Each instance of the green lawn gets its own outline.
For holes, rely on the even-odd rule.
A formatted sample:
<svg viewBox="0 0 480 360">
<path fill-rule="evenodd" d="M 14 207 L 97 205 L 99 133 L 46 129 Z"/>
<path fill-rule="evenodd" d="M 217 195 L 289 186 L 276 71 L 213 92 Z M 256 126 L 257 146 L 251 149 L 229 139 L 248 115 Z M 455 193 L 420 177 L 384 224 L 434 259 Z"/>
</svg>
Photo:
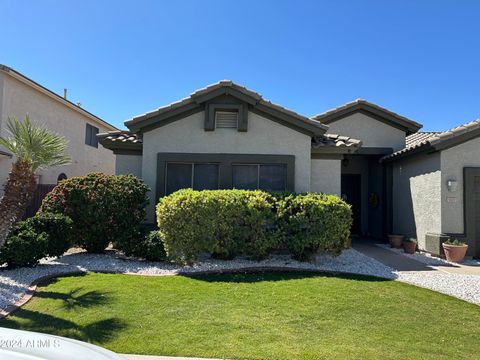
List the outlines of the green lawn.
<svg viewBox="0 0 480 360">
<path fill-rule="evenodd" d="M 471 359 L 480 357 L 480 307 L 437 293 L 402 283 L 361 276 L 333 276 L 304 273 L 263 273 L 259 274 L 151 277 L 105 274 L 90 274 L 83 276 L 60 278 L 39 288 L 39 292 L 25 307 L 0 322 L 0 326 L 44 332 L 88 341 L 121 353 L 177 355 L 242 359 Z"/>
</svg>

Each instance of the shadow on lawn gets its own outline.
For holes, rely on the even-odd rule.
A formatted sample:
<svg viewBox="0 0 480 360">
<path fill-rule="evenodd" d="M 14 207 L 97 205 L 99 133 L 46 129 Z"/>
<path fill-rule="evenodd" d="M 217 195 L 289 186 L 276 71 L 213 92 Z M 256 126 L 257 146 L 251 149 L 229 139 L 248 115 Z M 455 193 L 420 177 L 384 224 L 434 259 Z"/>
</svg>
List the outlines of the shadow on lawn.
<svg viewBox="0 0 480 360">
<path fill-rule="evenodd" d="M 81 308 L 85 308 L 97 305 L 106 305 L 109 301 L 109 295 L 106 293 L 101 293 L 97 291 L 92 291 L 82 294 L 78 294 L 81 292 L 82 288 L 71 289 L 68 293 L 53 292 L 51 291 L 40 291 L 35 294 L 35 297 L 40 298 L 59 300 L 62 300 L 62 307 L 68 310 L 72 310 L 79 307 Z"/>
<path fill-rule="evenodd" d="M 118 318 L 112 318 L 96 321 L 86 325 L 79 325 L 72 321 L 53 316 L 45 313 L 23 309 L 19 309 L 14 313 L 15 318 L 8 317 L 4 319 L 0 320 L 0 326 L 15 329 L 40 332 L 73 338 L 89 342 L 104 343 L 115 337 L 118 332 L 126 329 L 128 325 Z"/>
<path fill-rule="evenodd" d="M 328 278 L 338 278 L 356 281 L 375 282 L 393 281 L 389 279 L 365 275 L 311 271 L 279 270 L 263 270 L 253 269 L 247 271 L 226 273 L 208 274 L 182 274 L 181 276 L 200 281 L 211 282 L 245 283 L 280 281 L 296 280 L 299 279 L 319 277 Z"/>
</svg>

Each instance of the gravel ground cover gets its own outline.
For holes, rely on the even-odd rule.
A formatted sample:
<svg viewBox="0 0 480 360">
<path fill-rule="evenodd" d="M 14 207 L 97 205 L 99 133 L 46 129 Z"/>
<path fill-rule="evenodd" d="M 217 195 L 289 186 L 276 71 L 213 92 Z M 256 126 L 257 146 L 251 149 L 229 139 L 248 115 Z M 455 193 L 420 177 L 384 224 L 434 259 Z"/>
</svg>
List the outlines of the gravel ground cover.
<svg viewBox="0 0 480 360">
<path fill-rule="evenodd" d="M 333 272 L 342 272 L 369 275 L 398 280 L 434 290 L 480 305 L 480 276 L 470 275 L 446 274 L 438 271 L 406 272 L 398 272 L 371 258 L 353 249 L 347 249 L 338 257 L 319 255 L 314 262 L 308 263 L 295 261 L 288 256 L 279 255 L 260 261 L 253 261 L 246 259 L 238 259 L 226 261 L 209 259 L 205 259 L 192 266 L 182 266 L 165 262 L 148 262 L 132 259 L 127 259 L 112 251 L 106 254 L 87 254 L 83 252 L 71 252 L 59 258 L 42 260 L 40 264 L 33 268 L 24 268 L 0 271 L 0 309 L 4 309 L 22 298 L 34 280 L 45 276 L 59 275 L 76 271 L 85 272 L 89 271 L 93 272 L 97 271 L 158 276 L 197 272 L 231 270 L 247 268 L 275 268 L 317 270 Z"/>
</svg>

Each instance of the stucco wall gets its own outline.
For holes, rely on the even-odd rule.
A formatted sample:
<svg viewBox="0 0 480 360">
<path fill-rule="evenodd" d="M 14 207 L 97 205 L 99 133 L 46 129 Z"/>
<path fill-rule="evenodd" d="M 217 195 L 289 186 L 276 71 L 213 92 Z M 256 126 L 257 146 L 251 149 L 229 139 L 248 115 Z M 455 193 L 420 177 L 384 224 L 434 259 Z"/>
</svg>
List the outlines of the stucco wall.
<svg viewBox="0 0 480 360">
<path fill-rule="evenodd" d="M 104 148 L 100 145 L 96 148 L 85 144 L 85 134 L 87 122 L 94 126 L 98 127 L 100 132 L 109 131 L 107 127 L 66 106 L 37 90 L 8 75 L 0 73 L 0 77 L 3 77 L 4 83 L 2 102 L 1 123 L 0 133 L 6 136 L 5 127 L 6 120 L 10 117 L 23 119 L 27 113 L 33 122 L 40 124 L 51 130 L 61 134 L 69 140 L 67 152 L 72 157 L 72 164 L 65 166 L 46 169 L 38 172 L 40 183 L 49 184 L 55 184 L 59 174 L 63 172 L 69 177 L 82 175 L 95 171 L 109 173 L 115 173 L 115 157 L 111 151 Z M 0 164 L 0 183 L 3 184 L 7 178 L 12 159 L 1 159 Z"/>
<path fill-rule="evenodd" d="M 311 159 L 311 182 L 310 191 L 315 192 L 322 192 L 328 194 L 341 195 L 341 160 L 323 159 Z"/>
<path fill-rule="evenodd" d="M 392 148 L 396 151 L 405 147 L 405 132 L 381 122 L 361 113 L 356 113 L 341 119 L 327 125 L 329 126 L 328 133 L 343 135 L 352 137 L 356 139 L 362 140 L 362 147 L 387 147 Z"/>
<path fill-rule="evenodd" d="M 463 189 L 464 185 L 463 172 L 463 167 L 480 167 L 480 138 L 476 138 L 451 148 L 441 151 L 441 163 L 442 175 L 441 179 L 442 195 L 441 201 L 442 213 L 442 232 L 447 233 L 464 233 L 464 198 Z M 447 180 L 456 180 L 458 185 L 457 191 L 447 191 Z"/>
<path fill-rule="evenodd" d="M 115 173 L 120 175 L 123 174 L 131 174 L 137 177 L 142 177 L 142 155 L 116 155 L 116 166 Z"/>
<path fill-rule="evenodd" d="M 428 155 L 420 155 L 396 162 L 393 166 L 393 232 L 407 236 L 412 236 L 417 237 L 420 249 L 423 249 L 425 244 L 425 235 L 427 232 L 440 233 L 442 229 L 441 222 L 442 215 L 441 202 L 441 186 L 440 153 L 436 153 Z"/>
<path fill-rule="evenodd" d="M 281 125 L 251 112 L 248 113 L 248 132 L 239 132 L 233 129 L 218 129 L 214 131 L 204 131 L 204 112 L 200 112 L 190 116 L 144 133 L 143 140 L 142 178 L 154 191 L 156 186 L 157 156 L 158 152 L 205 153 L 272 154 L 279 155 L 295 155 L 295 190 L 301 192 L 310 191 L 311 143 L 311 138 L 308 136 Z M 147 221 L 153 222 L 154 218 L 154 194 L 151 194 L 152 202 L 147 210 Z"/>
</svg>

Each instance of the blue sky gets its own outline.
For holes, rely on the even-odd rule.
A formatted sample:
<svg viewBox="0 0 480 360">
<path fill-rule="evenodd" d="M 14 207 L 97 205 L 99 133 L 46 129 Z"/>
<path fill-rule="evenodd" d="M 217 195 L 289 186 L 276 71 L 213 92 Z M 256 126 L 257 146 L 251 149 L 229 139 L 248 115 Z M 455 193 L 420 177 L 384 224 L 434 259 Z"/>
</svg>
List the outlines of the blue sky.
<svg viewBox="0 0 480 360">
<path fill-rule="evenodd" d="M 12 67 L 58 93 L 67 87 L 71 101 L 81 102 L 83 107 L 117 126 L 123 127 L 124 120 L 184 97 L 197 89 L 222 79 L 230 79 L 261 93 L 265 98 L 308 116 L 318 113 L 360 97 L 376 103 L 424 124 L 424 130 L 444 130 L 480 117 L 480 1 L 405 0 L 393 1 L 307 1 L 303 0 L 207 1 L 132 1 L 34 1 L 0 0 L 2 42 L 0 46 L 0 62 Z"/>
</svg>

